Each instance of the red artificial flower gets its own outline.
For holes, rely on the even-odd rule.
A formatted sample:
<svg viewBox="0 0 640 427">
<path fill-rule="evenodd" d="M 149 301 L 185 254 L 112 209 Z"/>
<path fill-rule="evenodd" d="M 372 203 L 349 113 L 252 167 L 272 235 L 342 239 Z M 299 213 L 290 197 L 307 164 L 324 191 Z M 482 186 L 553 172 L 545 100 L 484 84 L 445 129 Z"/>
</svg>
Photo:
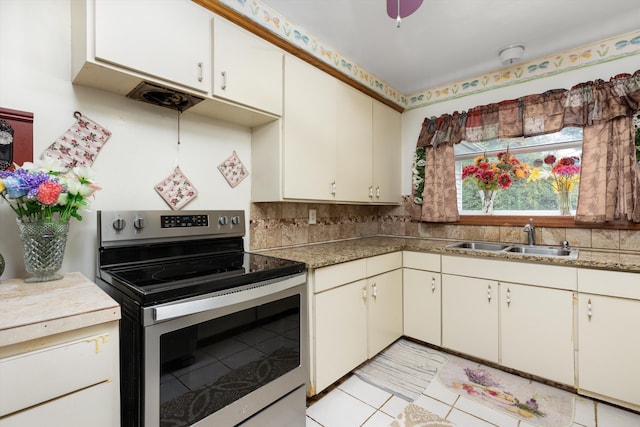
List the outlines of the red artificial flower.
<svg viewBox="0 0 640 427">
<path fill-rule="evenodd" d="M 556 158 L 554 155 L 550 154 L 551 155 L 547 155 L 544 159 L 544 163 L 550 165 L 554 164 L 556 160 Z"/>
<path fill-rule="evenodd" d="M 57 203 L 60 194 L 63 188 L 61 184 L 49 181 L 43 183 L 38 187 L 37 200 L 41 203 L 45 205 L 51 206 Z"/>
<path fill-rule="evenodd" d="M 478 164 L 478 168 L 483 169 L 481 170 L 486 170 L 491 168 L 491 164 L 487 162 L 482 162 Z"/>
<path fill-rule="evenodd" d="M 498 184 L 502 189 L 506 189 L 510 187 L 512 183 L 512 179 L 508 173 L 502 173 L 498 178 Z"/>
</svg>

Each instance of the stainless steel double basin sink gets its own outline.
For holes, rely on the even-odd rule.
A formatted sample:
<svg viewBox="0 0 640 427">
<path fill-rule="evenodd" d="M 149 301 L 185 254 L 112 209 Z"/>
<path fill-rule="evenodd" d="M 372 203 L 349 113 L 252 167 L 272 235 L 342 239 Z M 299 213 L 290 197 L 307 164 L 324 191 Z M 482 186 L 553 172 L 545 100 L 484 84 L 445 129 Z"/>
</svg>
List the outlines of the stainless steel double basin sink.
<svg viewBox="0 0 640 427">
<path fill-rule="evenodd" d="M 568 259 L 577 259 L 578 255 L 578 249 L 574 249 L 548 246 L 511 245 L 498 243 L 486 242 L 478 242 L 466 241 L 451 244 L 446 246 L 446 248 L 459 249 L 470 251 L 483 251 L 507 253 L 534 256 L 557 257 Z"/>
</svg>

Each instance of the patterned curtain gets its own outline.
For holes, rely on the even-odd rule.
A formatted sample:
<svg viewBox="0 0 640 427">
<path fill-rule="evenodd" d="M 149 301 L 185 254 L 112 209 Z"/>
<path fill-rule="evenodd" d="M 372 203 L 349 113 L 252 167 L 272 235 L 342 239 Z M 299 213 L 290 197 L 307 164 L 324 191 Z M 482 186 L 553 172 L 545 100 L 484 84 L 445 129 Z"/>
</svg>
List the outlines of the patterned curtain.
<svg viewBox="0 0 640 427">
<path fill-rule="evenodd" d="M 467 113 L 446 114 L 438 118 L 425 119 L 417 144 L 426 161 L 426 168 L 414 167 L 414 190 L 423 190 L 422 194 L 414 194 L 414 201 L 422 201 L 422 206 L 411 215 L 416 219 L 432 222 L 453 222 L 459 220 L 456 198 L 450 196 L 455 190 L 455 166 L 453 145 L 461 141 L 476 142 L 503 137 L 532 136 L 556 132 L 567 126 L 584 127 L 581 181 L 576 221 L 595 223 L 622 219 L 640 223 L 640 177 L 635 155 L 633 122 L 631 118 L 640 108 L 640 69 L 632 75 L 626 74 L 617 75 L 607 82 L 601 80 L 578 84 L 570 90 L 558 89 L 470 109 Z"/>
</svg>

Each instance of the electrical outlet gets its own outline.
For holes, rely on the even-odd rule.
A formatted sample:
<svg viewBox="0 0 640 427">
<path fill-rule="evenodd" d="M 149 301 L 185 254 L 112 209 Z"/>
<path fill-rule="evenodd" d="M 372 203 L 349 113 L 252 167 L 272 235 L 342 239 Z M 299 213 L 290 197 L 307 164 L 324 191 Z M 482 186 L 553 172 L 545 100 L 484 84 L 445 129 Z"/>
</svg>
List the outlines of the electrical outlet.
<svg viewBox="0 0 640 427">
<path fill-rule="evenodd" d="M 312 225 L 312 224 L 316 224 L 316 210 L 314 209 L 309 209 L 309 224 Z"/>
</svg>

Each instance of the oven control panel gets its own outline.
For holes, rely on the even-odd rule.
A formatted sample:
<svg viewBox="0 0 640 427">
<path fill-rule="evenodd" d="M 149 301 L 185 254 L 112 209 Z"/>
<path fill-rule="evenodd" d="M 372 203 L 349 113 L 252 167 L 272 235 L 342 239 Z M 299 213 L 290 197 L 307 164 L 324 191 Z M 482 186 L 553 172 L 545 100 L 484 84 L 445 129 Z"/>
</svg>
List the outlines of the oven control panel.
<svg viewBox="0 0 640 427">
<path fill-rule="evenodd" d="M 155 241 L 182 239 L 213 238 L 218 237 L 236 237 L 245 235 L 245 218 L 244 211 L 220 210 L 181 211 L 180 213 L 174 213 L 166 211 L 98 211 L 99 245 L 104 246 L 124 245 L 129 241 L 139 241 L 149 239 Z"/>
</svg>

